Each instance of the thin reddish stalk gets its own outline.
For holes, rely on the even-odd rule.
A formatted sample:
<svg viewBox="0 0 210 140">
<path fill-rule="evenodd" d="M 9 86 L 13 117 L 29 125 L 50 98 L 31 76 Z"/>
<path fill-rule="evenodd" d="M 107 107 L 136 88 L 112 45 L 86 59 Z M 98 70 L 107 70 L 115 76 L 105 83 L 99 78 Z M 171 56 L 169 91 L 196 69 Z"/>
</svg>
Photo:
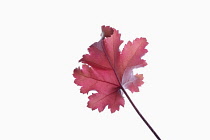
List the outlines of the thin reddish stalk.
<svg viewBox="0 0 210 140">
<path fill-rule="evenodd" d="M 143 116 L 137 108 L 127 93 L 123 87 L 121 87 L 122 90 L 128 99 L 129 101 L 132 105 L 135 110 L 140 117 L 148 127 L 158 140 L 162 140 L 161 139 L 155 131 Z"/>
</svg>

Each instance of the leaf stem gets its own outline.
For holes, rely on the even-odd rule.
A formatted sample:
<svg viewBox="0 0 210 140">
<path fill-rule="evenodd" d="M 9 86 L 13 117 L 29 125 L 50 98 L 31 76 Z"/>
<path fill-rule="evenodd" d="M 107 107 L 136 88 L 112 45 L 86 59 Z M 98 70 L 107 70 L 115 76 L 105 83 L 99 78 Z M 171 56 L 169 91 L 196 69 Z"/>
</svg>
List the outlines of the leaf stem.
<svg viewBox="0 0 210 140">
<path fill-rule="evenodd" d="M 122 90 L 126 96 L 133 107 L 137 113 L 144 122 L 155 136 L 158 140 L 162 140 L 161 139 L 155 131 L 143 116 L 137 108 L 127 93 L 123 87 L 121 87 Z"/>
</svg>

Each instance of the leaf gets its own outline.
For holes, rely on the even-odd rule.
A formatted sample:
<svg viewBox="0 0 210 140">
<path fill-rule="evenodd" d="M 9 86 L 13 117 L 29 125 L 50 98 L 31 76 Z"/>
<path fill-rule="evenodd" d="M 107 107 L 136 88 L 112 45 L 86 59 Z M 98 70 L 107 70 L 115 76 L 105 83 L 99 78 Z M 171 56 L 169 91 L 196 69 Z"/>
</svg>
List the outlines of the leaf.
<svg viewBox="0 0 210 140">
<path fill-rule="evenodd" d="M 93 110 L 98 109 L 101 113 L 107 105 L 113 114 L 117 110 L 119 110 L 120 106 L 124 106 L 125 102 L 123 96 L 123 91 L 120 89 L 127 89 L 133 92 L 139 92 L 139 88 L 143 83 L 143 75 L 139 74 L 133 75 L 133 69 L 143 67 L 147 65 L 146 61 L 141 58 L 147 51 L 145 48 L 148 43 L 145 38 L 138 38 L 131 42 L 130 41 L 126 44 L 120 53 L 119 47 L 123 42 L 120 38 L 121 36 L 117 30 L 111 27 L 107 26 L 102 26 L 102 37 L 99 41 L 94 43 L 88 48 L 89 54 L 86 54 L 78 61 L 84 63 L 82 68 L 78 68 L 74 69 L 73 76 L 76 78 L 74 82 L 81 87 L 80 92 L 85 94 L 93 90 L 97 91 L 97 93 L 94 93 L 88 97 L 89 99 L 87 107 L 91 108 Z"/>
</svg>

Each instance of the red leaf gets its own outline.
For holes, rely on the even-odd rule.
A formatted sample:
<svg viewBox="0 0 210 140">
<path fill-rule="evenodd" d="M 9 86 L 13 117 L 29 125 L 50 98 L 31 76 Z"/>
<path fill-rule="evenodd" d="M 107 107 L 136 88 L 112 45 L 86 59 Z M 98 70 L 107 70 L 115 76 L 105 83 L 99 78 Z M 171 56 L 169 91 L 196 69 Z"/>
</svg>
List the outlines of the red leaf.
<svg viewBox="0 0 210 140">
<path fill-rule="evenodd" d="M 76 68 L 73 75 L 76 78 L 74 82 L 81 87 L 80 93 L 87 93 L 92 90 L 98 91 L 97 93 L 90 95 L 87 107 L 91 108 L 93 110 L 98 109 L 100 113 L 106 106 L 110 109 L 112 113 L 119 109 L 120 106 L 124 106 L 124 99 L 122 95 L 124 93 L 120 90 L 123 88 L 130 90 L 132 92 L 138 92 L 140 87 L 143 83 L 143 75 L 139 74 L 133 75 L 133 69 L 136 68 L 143 67 L 147 65 L 146 61 L 140 58 L 148 51 L 145 48 L 148 43 L 145 38 L 138 38 L 131 42 L 130 41 L 126 44 L 121 53 L 119 48 L 123 41 L 119 39 L 121 36 L 117 30 L 108 26 L 102 26 L 102 37 L 100 41 L 96 42 L 90 46 L 88 50 L 89 54 L 84 55 L 79 61 L 83 63 L 82 69 Z"/>
</svg>

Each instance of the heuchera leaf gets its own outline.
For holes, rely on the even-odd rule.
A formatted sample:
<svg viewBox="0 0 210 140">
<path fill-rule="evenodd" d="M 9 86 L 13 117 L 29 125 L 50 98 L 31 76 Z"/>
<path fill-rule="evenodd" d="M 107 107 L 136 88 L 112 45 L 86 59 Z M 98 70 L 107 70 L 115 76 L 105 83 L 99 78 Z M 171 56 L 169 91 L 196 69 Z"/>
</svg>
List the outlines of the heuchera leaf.
<svg viewBox="0 0 210 140">
<path fill-rule="evenodd" d="M 102 37 L 99 41 L 94 43 L 88 48 L 89 54 L 86 54 L 78 61 L 84 63 L 82 68 L 78 68 L 74 69 L 73 76 L 76 78 L 74 82 L 81 87 L 80 92 L 85 94 L 92 90 L 98 91 L 97 92 L 89 96 L 88 107 L 93 110 L 98 109 L 100 113 L 106 106 L 110 109 L 112 113 L 119 109 L 120 106 L 124 106 L 125 102 L 122 95 L 123 93 L 122 88 L 130 90 L 132 92 L 139 92 L 139 88 L 143 83 L 143 75 L 139 74 L 133 75 L 133 69 L 136 68 L 143 67 L 147 65 L 146 61 L 141 58 L 147 51 L 145 48 L 148 43 L 145 38 L 138 38 L 131 42 L 130 41 L 126 44 L 121 52 L 119 49 L 120 45 L 124 42 L 120 38 L 121 35 L 119 34 L 118 30 L 108 26 L 102 26 Z"/>
</svg>

